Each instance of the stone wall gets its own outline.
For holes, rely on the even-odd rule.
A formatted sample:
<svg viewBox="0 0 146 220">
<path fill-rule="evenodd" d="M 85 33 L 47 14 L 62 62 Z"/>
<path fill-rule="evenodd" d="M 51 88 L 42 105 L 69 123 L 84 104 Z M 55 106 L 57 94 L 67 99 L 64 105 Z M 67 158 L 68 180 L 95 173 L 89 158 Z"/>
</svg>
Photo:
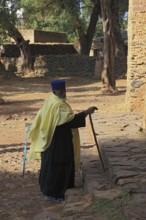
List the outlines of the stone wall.
<svg viewBox="0 0 146 220">
<path fill-rule="evenodd" d="M 95 58 L 86 56 L 74 55 L 59 55 L 55 56 L 40 56 L 35 59 L 34 70 L 35 68 L 35 75 L 38 76 L 47 76 L 56 74 L 69 76 L 72 75 L 88 75 L 92 76 L 94 75 L 95 63 Z"/>
<path fill-rule="evenodd" d="M 145 98 L 144 111 L 144 116 L 143 123 L 143 127 L 146 133 L 146 88 L 145 89 Z M 144 86 L 146 87 L 146 85 Z"/>
<path fill-rule="evenodd" d="M 73 54 L 77 54 L 77 52 L 73 45 L 74 44 L 29 44 L 29 46 L 30 52 L 33 57 L 36 57 L 42 55 L 58 55 Z M 20 52 L 18 47 L 14 44 L 4 44 L 0 46 L 0 57 L 14 57 L 12 58 L 18 57 L 20 56 Z"/>
<path fill-rule="evenodd" d="M 74 75 L 82 75 L 86 76 L 87 75 L 94 76 L 95 62 L 97 60 L 93 57 L 83 56 L 81 56 L 77 54 L 68 54 L 64 55 L 54 55 L 38 56 L 34 58 L 34 70 L 31 74 L 34 76 L 42 77 L 52 75 L 58 75 L 62 76 L 63 75 L 67 76 Z M 19 75 L 19 72 L 21 75 L 20 66 L 21 62 L 20 62 L 19 58 L 10 58 L 4 57 L 0 59 L 2 60 L 1 61 L 5 67 L 6 71 L 7 71 L 11 74 Z M 98 80 L 100 76 L 98 74 L 97 78 Z"/>
<path fill-rule="evenodd" d="M 48 43 L 52 42 L 55 43 L 53 42 L 62 43 L 66 43 L 68 42 L 67 37 L 68 36 L 64 33 L 55 32 L 43 31 L 36 30 L 30 29 L 29 30 L 25 29 L 21 29 L 19 30 L 20 32 L 23 36 L 25 40 L 29 40 L 31 44 L 32 43 L 43 43 L 50 42 Z"/>
<path fill-rule="evenodd" d="M 41 75 L 43 76 L 46 71 L 45 70 L 44 66 L 46 66 L 47 66 L 47 74 L 53 74 L 53 72 L 58 73 L 68 74 L 72 74 L 73 73 L 77 75 L 80 74 L 89 74 L 94 75 L 99 81 L 101 78 L 102 66 L 103 62 L 102 59 L 97 59 L 97 57 L 80 56 L 77 52 L 72 44 L 30 44 L 29 46 L 32 57 L 35 61 L 34 66 L 36 75 Z M 19 60 L 20 54 L 20 52 L 17 46 L 12 44 L 5 44 L 7 45 L 3 45 L 2 51 L 0 48 L 0 59 L 3 64 L 8 71 L 14 74 L 21 71 L 21 66 L 20 68 L 21 61 Z M 121 76 L 123 77 L 126 73 L 126 60 L 121 59 L 123 60 L 118 59 L 120 60 L 116 60 L 115 67 L 115 72 L 116 78 L 120 77 Z M 41 63 L 42 61 L 43 65 L 41 67 Z M 44 65 L 44 61 L 46 64 Z M 42 71 L 43 73 L 40 72 Z"/>
<path fill-rule="evenodd" d="M 127 87 L 126 102 L 128 109 L 128 110 L 138 112 L 144 113 L 144 126 L 146 126 L 145 123 L 146 120 L 145 109 L 146 108 L 144 98 L 146 91 L 145 82 L 146 84 L 146 1 L 144 0 L 130 0 L 129 2 L 128 25 L 128 64 L 127 83 Z"/>
</svg>

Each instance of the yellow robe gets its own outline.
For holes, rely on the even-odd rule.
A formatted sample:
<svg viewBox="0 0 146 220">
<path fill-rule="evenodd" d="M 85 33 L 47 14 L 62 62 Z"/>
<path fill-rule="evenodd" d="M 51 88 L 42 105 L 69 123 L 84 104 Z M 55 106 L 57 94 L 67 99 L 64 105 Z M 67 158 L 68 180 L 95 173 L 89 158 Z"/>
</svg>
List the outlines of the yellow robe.
<svg viewBox="0 0 146 220">
<path fill-rule="evenodd" d="M 51 143 L 54 133 L 56 126 L 61 125 L 70 121 L 74 118 L 75 115 L 72 110 L 68 103 L 56 96 L 56 95 L 52 94 L 44 103 L 43 107 L 39 110 L 37 115 L 32 124 L 31 127 L 29 134 L 29 139 L 31 140 L 29 156 L 29 160 L 34 159 L 40 159 L 41 153 L 47 149 Z M 78 129 L 72 129 L 73 138 L 74 154 L 74 155 L 75 166 L 77 170 L 79 168 L 80 160 L 80 141 Z"/>
</svg>

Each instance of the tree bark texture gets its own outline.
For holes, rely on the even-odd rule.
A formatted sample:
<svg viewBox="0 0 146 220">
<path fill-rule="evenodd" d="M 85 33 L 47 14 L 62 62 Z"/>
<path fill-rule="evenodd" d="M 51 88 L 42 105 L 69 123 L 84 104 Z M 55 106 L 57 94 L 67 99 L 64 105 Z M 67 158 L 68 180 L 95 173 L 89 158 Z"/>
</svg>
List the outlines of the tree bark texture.
<svg viewBox="0 0 146 220">
<path fill-rule="evenodd" d="M 112 7 L 114 27 L 115 43 L 115 55 L 116 57 L 120 56 L 125 57 L 126 55 L 126 47 L 124 46 L 124 42 L 122 38 L 120 29 L 119 14 L 119 5 L 117 1 L 116 0 L 112 0 L 113 4 L 112 2 Z"/>
<path fill-rule="evenodd" d="M 1 10 L 0 13 L 0 24 L 3 30 L 7 32 L 8 36 L 14 39 L 16 43 L 16 44 L 20 50 L 22 65 L 21 63 L 22 72 L 29 72 L 27 71 L 32 70 L 32 60 L 29 48 L 29 41 L 25 41 L 23 37 L 19 31 L 17 29 L 12 22 L 11 23 L 10 17 L 6 12 Z"/>
<path fill-rule="evenodd" d="M 78 32 L 80 45 L 80 54 L 89 55 L 91 47 L 94 34 L 95 34 L 96 26 L 101 10 L 100 7 L 100 0 L 94 0 L 93 3 L 94 5 L 90 19 L 90 20 L 87 31 L 86 32 L 86 33 L 84 32 L 81 22 L 79 18 L 76 19 L 75 25 Z"/>
<path fill-rule="evenodd" d="M 103 90 L 111 92 L 115 92 L 116 90 L 115 71 L 115 48 L 114 29 L 114 25 L 112 11 L 112 0 L 100 0 L 101 4 L 101 10 L 103 25 L 104 43 L 103 51 L 104 55 L 103 64 L 103 68 L 101 76 L 102 81 L 103 85 Z"/>
<path fill-rule="evenodd" d="M 4 80 L 3 79 L 3 72 L 5 72 L 6 71 L 4 66 L 0 60 L 0 81 Z M 1 93 L 0 96 L 0 104 L 3 104 L 4 102 L 4 98 L 3 100 Z"/>
</svg>

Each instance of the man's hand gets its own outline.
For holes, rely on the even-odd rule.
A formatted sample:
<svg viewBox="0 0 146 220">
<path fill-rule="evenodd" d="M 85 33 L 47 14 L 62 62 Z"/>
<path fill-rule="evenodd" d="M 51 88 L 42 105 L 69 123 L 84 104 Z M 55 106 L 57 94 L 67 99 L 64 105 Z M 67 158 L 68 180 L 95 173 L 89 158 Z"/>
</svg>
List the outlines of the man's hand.
<svg viewBox="0 0 146 220">
<path fill-rule="evenodd" d="M 89 107 L 88 109 L 84 111 L 86 116 L 89 114 L 95 113 L 93 112 L 96 110 L 98 110 L 98 108 L 94 106 L 93 107 Z"/>
</svg>

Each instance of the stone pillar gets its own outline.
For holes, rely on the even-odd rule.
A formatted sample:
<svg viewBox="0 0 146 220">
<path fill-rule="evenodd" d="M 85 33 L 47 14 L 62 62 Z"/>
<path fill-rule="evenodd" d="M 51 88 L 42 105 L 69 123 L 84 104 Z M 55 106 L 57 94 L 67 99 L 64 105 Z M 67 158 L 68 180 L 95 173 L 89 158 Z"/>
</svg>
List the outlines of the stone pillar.
<svg viewBox="0 0 146 220">
<path fill-rule="evenodd" d="M 146 0 L 129 0 L 129 4 L 128 23 L 128 64 L 127 83 L 126 104 L 129 111 L 141 112 L 143 115 L 144 109 L 144 94 L 146 93 L 145 88 L 146 63 Z"/>
</svg>

